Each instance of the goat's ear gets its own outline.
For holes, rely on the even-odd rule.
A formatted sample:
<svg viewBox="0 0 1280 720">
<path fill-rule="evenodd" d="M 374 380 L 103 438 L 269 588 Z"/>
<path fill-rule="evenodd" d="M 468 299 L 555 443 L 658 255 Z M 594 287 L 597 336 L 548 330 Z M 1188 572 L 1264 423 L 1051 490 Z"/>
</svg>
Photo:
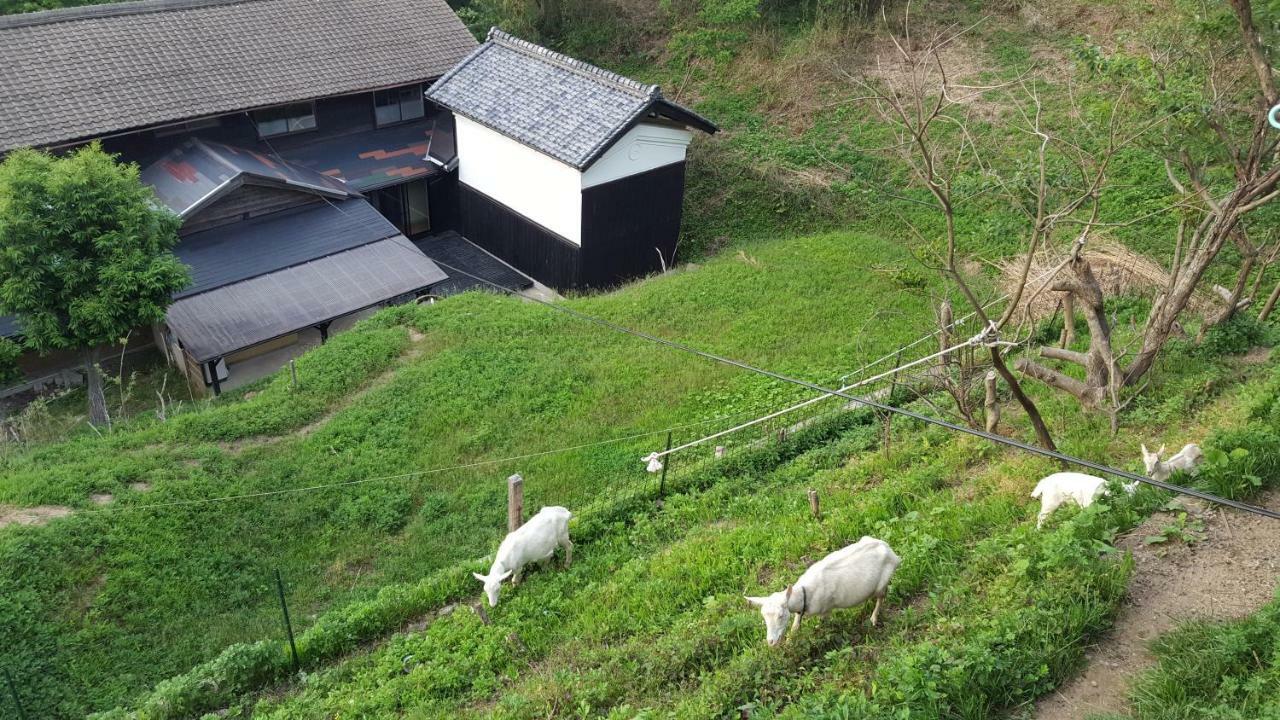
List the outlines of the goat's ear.
<svg viewBox="0 0 1280 720">
<path fill-rule="evenodd" d="M 751 605 L 759 607 L 765 605 L 766 598 L 749 596 L 743 596 Z"/>
<path fill-rule="evenodd" d="M 1166 446 L 1162 444 L 1157 452 L 1157 455 L 1164 455 L 1166 451 Z"/>
<path fill-rule="evenodd" d="M 793 585 L 787 585 L 785 592 L 785 597 L 788 601 L 792 595 Z"/>
<path fill-rule="evenodd" d="M 482 582 L 487 582 L 488 579 L 487 576 L 477 573 L 473 573 L 473 577 L 478 580 Z"/>
<path fill-rule="evenodd" d="M 1140 445 L 1142 455 L 1145 457 L 1150 455 L 1150 453 L 1144 443 Z"/>
<path fill-rule="evenodd" d="M 514 570 L 508 570 L 502 574 L 498 579 L 499 582 L 503 581 L 512 576 Z"/>
</svg>

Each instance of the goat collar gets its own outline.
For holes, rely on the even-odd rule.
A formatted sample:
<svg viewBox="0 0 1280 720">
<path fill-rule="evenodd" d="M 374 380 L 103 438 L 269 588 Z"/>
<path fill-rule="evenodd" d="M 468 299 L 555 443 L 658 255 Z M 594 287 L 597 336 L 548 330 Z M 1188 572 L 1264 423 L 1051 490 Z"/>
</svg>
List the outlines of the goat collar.
<svg viewBox="0 0 1280 720">
<path fill-rule="evenodd" d="M 802 586 L 801 589 L 801 601 L 802 605 L 799 610 L 792 610 L 802 615 L 807 614 L 807 588 Z M 790 604 L 790 598 L 789 596 L 787 604 L 788 609 L 791 609 Z M 792 595 L 794 595 L 793 591 Z"/>
</svg>

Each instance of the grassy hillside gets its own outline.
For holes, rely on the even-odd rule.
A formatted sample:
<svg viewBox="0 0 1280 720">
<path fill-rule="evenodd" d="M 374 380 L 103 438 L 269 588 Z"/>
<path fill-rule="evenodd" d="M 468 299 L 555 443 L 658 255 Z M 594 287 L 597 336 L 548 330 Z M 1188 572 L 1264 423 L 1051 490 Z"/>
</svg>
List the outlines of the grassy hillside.
<svg viewBox="0 0 1280 720">
<path fill-rule="evenodd" d="M 520 470 L 529 480 L 528 505 L 554 501 L 574 506 L 648 479 L 637 459 L 663 442 L 663 436 L 527 461 L 334 490 L 235 502 L 128 511 L 129 506 L 347 481 L 540 451 L 772 408 L 797 392 L 582 323 L 532 304 L 476 293 L 438 305 L 390 310 L 299 361 L 302 390 L 294 394 L 279 375 L 248 400 L 215 403 L 209 410 L 7 456 L 0 467 L 0 502 L 18 505 L 65 505 L 79 511 L 46 527 L 0 530 L 1 642 L 35 706 L 67 716 L 125 701 L 145 686 L 215 655 L 228 643 L 277 635 L 272 572 L 279 567 L 289 580 L 299 624 L 327 607 L 489 552 L 502 524 L 505 475 Z M 929 324 L 928 298 L 918 288 L 897 286 L 891 267 L 907 262 L 897 245 L 862 234 L 834 234 L 761 245 L 606 296 L 570 301 L 576 309 L 823 382 L 912 338 Z M 114 493 L 115 503 L 99 509 L 89 499 L 95 493 Z M 893 305 L 891 326 L 875 318 L 885 303 Z M 692 428 L 676 433 L 677 442 L 703 430 Z"/>
<path fill-rule="evenodd" d="M 793 437 L 707 464 L 710 449 L 676 459 L 672 495 L 659 511 L 639 457 L 660 447 L 670 426 L 678 443 L 803 396 L 799 390 L 678 354 L 515 300 L 473 293 L 434 306 L 391 309 L 300 359 L 297 391 L 283 375 L 161 423 L 140 417 L 111 434 L 31 447 L 0 458 L 0 504 L 74 509 L 45 527 L 0 529 L 0 663 L 13 671 L 30 716 L 73 717 L 119 705 L 143 708 L 139 718 L 185 717 L 228 707 L 232 717 L 718 716 L 751 702 L 759 716 L 896 717 L 984 717 L 1017 706 L 1056 685 L 1077 663 L 1082 642 L 1105 626 L 1123 592 L 1126 562 L 1107 550 L 1109 539 L 1163 500 L 1150 492 L 1078 515 L 1036 534 L 1026 494 L 1047 465 L 899 423 L 890 452 L 880 448 L 878 421 L 842 414 Z M 865 25 L 834 29 L 797 14 L 771 23 L 724 21 L 688 9 L 732 3 L 673 3 L 672 15 L 648 14 L 625 44 L 607 33 L 561 37 L 610 67 L 656 82 L 723 125 L 725 132 L 695 146 L 681 256 L 696 263 L 606 295 L 569 299 L 573 308 L 823 384 L 933 329 L 933 305 L 949 291 L 910 253 L 921 245 L 906 224 L 931 233 L 939 220 L 878 149 L 893 139 L 856 104 L 838 70 L 871 67 L 881 48 Z M 1211 437 L 1210 446 L 1255 452 L 1202 479 L 1216 490 L 1246 497 L 1255 488 L 1241 477 L 1276 482 L 1270 421 L 1241 411 L 1275 389 L 1275 362 L 1246 366 L 1235 356 L 1264 334 L 1227 327 L 1203 349 L 1176 342 L 1112 439 L 1103 420 L 1032 386 L 1064 450 L 1134 468 L 1137 444 Z M 959 49 L 976 79 L 1011 77 L 1029 64 L 1052 68 L 1044 98 L 1074 97 L 1090 112 L 1106 108 L 1106 96 L 1071 69 L 1076 38 L 1090 30 L 1107 43 L 1153 16 L 1154 4 L 1133 2 L 1042 5 L 1037 17 L 972 2 L 932 3 L 928 23 L 984 23 Z M 904 557 L 884 628 L 870 630 L 857 610 L 812 624 L 780 652 L 763 648 L 761 620 L 738 596 L 776 589 L 805 563 L 864 533 L 886 537 Z M 495 547 L 505 523 L 504 477 L 523 473 L 528 507 L 561 503 L 574 509 L 578 562 L 570 571 L 537 572 L 484 623 L 465 607 L 436 620 L 436 610 L 478 595 L 470 574 Z M 977 198 L 957 218 L 978 283 L 987 285 L 987 264 L 1012 252 L 1026 218 L 986 194 L 981 174 L 961 179 Z M 1172 200 L 1158 163 L 1138 148 L 1117 158 L 1103 218 L 1118 221 L 1156 210 Z M 286 683 L 274 570 L 284 574 L 309 676 Z M 1027 149 L 1000 128 L 1000 107 L 976 109 L 973 140 L 987 156 L 1015 166 Z M 1172 218 L 1159 215 L 1109 234 L 1157 257 L 1169 253 Z M 1112 302 L 1118 328 L 1142 322 L 1143 298 Z M 646 437 L 473 467 L 459 466 L 642 434 Z M 804 489 L 820 488 L 827 514 L 821 524 L 808 520 Z M 202 500 L 335 484 L 348 486 L 203 504 Z M 1030 439 L 1019 412 L 1009 408 L 1003 431 Z M 1230 279 L 1235 258 L 1227 252 L 1213 277 Z"/>
</svg>

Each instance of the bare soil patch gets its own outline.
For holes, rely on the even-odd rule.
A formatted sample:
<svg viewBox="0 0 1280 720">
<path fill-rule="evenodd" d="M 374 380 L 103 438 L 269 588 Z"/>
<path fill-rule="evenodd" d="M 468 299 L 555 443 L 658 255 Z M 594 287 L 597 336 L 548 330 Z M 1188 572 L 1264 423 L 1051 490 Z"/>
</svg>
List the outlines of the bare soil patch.
<svg viewBox="0 0 1280 720">
<path fill-rule="evenodd" d="M 11 525 L 42 526 L 54 519 L 68 516 L 74 513 L 70 507 L 46 505 L 31 507 L 17 507 L 0 503 L 0 529 Z"/>
<path fill-rule="evenodd" d="M 1145 544 L 1144 537 L 1156 535 L 1177 519 L 1174 513 L 1157 513 L 1121 540 L 1120 547 L 1132 551 L 1136 565 L 1127 600 L 1112 628 L 1087 654 L 1085 670 L 1039 703 L 1034 716 L 1037 720 L 1079 720 L 1092 714 L 1111 713 L 1127 715 L 1130 680 L 1154 662 L 1148 648 L 1150 641 L 1185 621 L 1196 619 L 1228 620 L 1248 616 L 1270 600 L 1280 580 L 1280 523 L 1259 516 L 1207 506 L 1199 501 L 1186 501 L 1187 520 L 1204 522 L 1203 539 L 1190 545 L 1174 540 L 1159 544 Z M 1270 508 L 1280 505 L 1280 491 L 1270 491 L 1258 503 Z"/>
</svg>

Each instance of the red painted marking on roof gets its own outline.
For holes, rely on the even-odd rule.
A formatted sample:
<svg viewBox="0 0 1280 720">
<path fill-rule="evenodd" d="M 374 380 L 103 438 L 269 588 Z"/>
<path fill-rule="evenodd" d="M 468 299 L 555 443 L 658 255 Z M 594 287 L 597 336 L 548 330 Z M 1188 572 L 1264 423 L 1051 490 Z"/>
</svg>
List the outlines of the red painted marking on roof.
<svg viewBox="0 0 1280 720">
<path fill-rule="evenodd" d="M 387 151 L 382 149 L 378 149 L 358 154 L 358 158 L 363 159 L 370 159 L 383 160 L 406 155 L 416 155 L 425 156 L 428 148 L 428 143 L 419 143 L 396 150 L 392 151 Z"/>
<path fill-rule="evenodd" d="M 176 179 L 181 182 L 192 184 L 199 180 L 199 174 L 197 169 L 189 163 L 184 161 L 177 161 L 165 160 L 162 164 L 163 169 Z"/>
</svg>

